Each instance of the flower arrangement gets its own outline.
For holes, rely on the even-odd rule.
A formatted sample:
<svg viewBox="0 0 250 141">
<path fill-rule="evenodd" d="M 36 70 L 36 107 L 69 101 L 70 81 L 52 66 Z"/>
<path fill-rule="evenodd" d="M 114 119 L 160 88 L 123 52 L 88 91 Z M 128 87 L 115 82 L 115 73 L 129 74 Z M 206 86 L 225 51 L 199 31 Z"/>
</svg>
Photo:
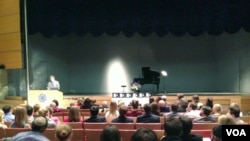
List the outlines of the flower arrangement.
<svg viewBox="0 0 250 141">
<path fill-rule="evenodd" d="M 131 90 L 135 92 L 138 92 L 141 87 L 141 85 L 139 83 L 135 82 L 131 84 Z"/>
</svg>

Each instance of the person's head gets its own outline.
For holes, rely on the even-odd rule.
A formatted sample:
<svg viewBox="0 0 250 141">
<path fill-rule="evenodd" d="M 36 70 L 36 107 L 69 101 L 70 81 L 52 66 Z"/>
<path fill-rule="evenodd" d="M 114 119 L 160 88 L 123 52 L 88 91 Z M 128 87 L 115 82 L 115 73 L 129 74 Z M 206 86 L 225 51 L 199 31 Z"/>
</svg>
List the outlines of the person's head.
<svg viewBox="0 0 250 141">
<path fill-rule="evenodd" d="M 185 98 L 181 98 L 179 101 L 179 106 L 185 109 L 188 107 L 188 102 Z"/>
<path fill-rule="evenodd" d="M 149 102 L 150 104 L 155 101 L 155 98 L 154 97 L 150 97 L 149 100 Z"/>
<path fill-rule="evenodd" d="M 166 107 L 166 102 L 164 100 L 160 100 L 158 103 L 159 107 Z"/>
<path fill-rule="evenodd" d="M 110 112 L 110 113 L 114 115 L 116 112 L 118 108 L 117 102 L 115 101 L 111 101 L 110 104 L 110 110 L 109 108 Z"/>
<path fill-rule="evenodd" d="M 156 135 L 154 131 L 150 129 L 146 128 L 140 128 L 136 130 L 132 135 L 130 141 L 156 141 L 158 140 Z"/>
<path fill-rule="evenodd" d="M 117 127 L 113 125 L 108 125 L 106 126 L 105 126 L 100 136 L 100 141 L 121 141 L 121 136 L 119 131 Z"/>
<path fill-rule="evenodd" d="M 23 126 L 23 122 L 28 123 L 27 112 L 26 113 L 26 108 L 19 106 L 15 108 L 15 115 L 14 113 L 15 117 L 15 123 L 18 128 L 22 128 Z"/>
<path fill-rule="evenodd" d="M 81 116 L 79 107 L 74 107 L 74 106 L 70 108 L 69 111 L 69 115 L 68 116 L 69 122 L 80 122 L 80 120 Z"/>
<path fill-rule="evenodd" d="M 99 112 L 99 107 L 97 106 L 91 106 L 90 111 L 91 116 L 97 116 Z"/>
<path fill-rule="evenodd" d="M 59 106 L 59 104 L 58 100 L 55 99 L 51 102 L 54 102 L 56 105 L 57 108 Z"/>
<path fill-rule="evenodd" d="M 218 117 L 218 124 L 225 125 L 235 125 L 236 123 L 236 122 L 232 116 L 230 115 L 222 115 Z"/>
<path fill-rule="evenodd" d="M 47 108 L 45 108 L 38 111 L 38 116 L 41 116 L 47 118 L 48 116 L 48 112 L 49 112 Z"/>
<path fill-rule="evenodd" d="M 213 113 L 215 114 L 216 113 L 221 114 L 222 110 L 222 108 L 221 104 L 214 104 L 213 107 Z"/>
<path fill-rule="evenodd" d="M 240 116 L 240 109 L 238 107 L 234 106 L 235 107 L 229 107 L 229 111 L 230 115 L 234 117 L 235 118 L 241 117 Z"/>
<path fill-rule="evenodd" d="M 143 106 L 144 110 L 145 113 L 150 113 L 151 111 L 151 104 L 144 104 L 144 108 Z"/>
<path fill-rule="evenodd" d="M 155 113 L 158 112 L 159 112 L 159 107 L 157 103 L 156 102 L 152 102 L 154 103 L 151 103 L 151 112 Z"/>
<path fill-rule="evenodd" d="M 178 93 L 177 96 L 178 100 L 181 100 L 179 99 L 184 98 L 184 95 L 182 93 Z"/>
<path fill-rule="evenodd" d="M 49 117 L 51 117 L 53 113 L 53 109 L 51 107 L 47 106 L 46 109 L 47 112 L 48 110 L 47 115 Z"/>
<path fill-rule="evenodd" d="M 36 116 L 32 122 L 31 127 L 32 131 L 39 132 L 41 133 L 45 131 L 48 125 L 48 123 L 47 118 L 40 116 L 37 117 Z"/>
<path fill-rule="evenodd" d="M 207 106 L 202 106 L 201 111 L 201 116 L 205 116 L 205 117 L 210 115 L 211 113 L 211 108 Z"/>
<path fill-rule="evenodd" d="M 162 97 L 161 95 L 162 100 L 166 102 L 167 100 L 167 96 L 163 95 Z"/>
<path fill-rule="evenodd" d="M 177 112 L 178 107 L 178 103 L 177 102 L 173 102 L 175 103 L 172 103 L 170 107 L 172 112 Z"/>
<path fill-rule="evenodd" d="M 50 75 L 50 80 L 53 81 L 55 80 L 55 76 L 54 75 Z"/>
<path fill-rule="evenodd" d="M 183 129 L 182 123 L 181 122 L 179 118 L 176 118 L 172 117 L 170 118 L 169 118 L 165 121 L 164 126 L 164 130 L 167 135 L 172 136 L 181 136 Z"/>
<path fill-rule="evenodd" d="M 189 108 L 192 110 L 197 110 L 198 106 L 197 108 L 197 103 L 193 102 L 190 102 L 189 104 Z"/>
<path fill-rule="evenodd" d="M 121 105 L 119 108 L 119 112 L 120 116 L 125 116 L 128 110 L 128 107 L 125 105 Z"/>
<path fill-rule="evenodd" d="M 212 130 L 212 135 L 213 133 L 212 140 L 210 141 L 222 141 L 222 125 L 218 124 L 219 125 L 214 126 Z"/>
<path fill-rule="evenodd" d="M 38 112 L 39 111 L 41 107 L 40 108 L 40 104 L 35 104 L 33 107 L 34 112 Z"/>
<path fill-rule="evenodd" d="M 5 114 L 6 114 L 10 113 L 12 108 L 10 108 L 12 107 L 8 105 L 4 105 L 2 109 L 4 113 Z"/>
<path fill-rule="evenodd" d="M 102 103 L 102 107 L 105 108 L 109 107 L 108 106 L 108 102 L 107 101 L 103 101 Z"/>
<path fill-rule="evenodd" d="M 83 107 L 87 109 L 91 107 L 92 103 L 91 99 L 90 98 L 86 98 L 84 101 L 83 105 L 85 106 Z"/>
<path fill-rule="evenodd" d="M 139 105 L 139 101 L 137 100 L 132 100 L 131 106 L 132 104 L 133 109 L 138 109 Z"/>
<path fill-rule="evenodd" d="M 63 123 L 59 123 L 61 124 L 57 124 L 55 128 L 55 134 L 56 138 L 60 141 L 70 141 L 73 134 L 72 135 L 72 130 L 71 126 L 68 126 L 70 125 Z"/>
<path fill-rule="evenodd" d="M 208 97 L 206 101 L 205 105 L 211 108 L 213 108 L 213 98 L 212 97 Z"/>
<path fill-rule="evenodd" d="M 32 116 L 33 114 L 33 107 L 29 105 L 26 106 L 26 111 L 28 116 Z"/>
<path fill-rule="evenodd" d="M 193 102 L 198 103 L 199 101 L 199 96 L 197 95 L 193 95 L 192 98 Z"/>
<path fill-rule="evenodd" d="M 191 130 L 192 130 L 193 126 L 192 120 L 186 116 L 183 116 L 179 117 L 179 118 L 182 124 L 183 129 L 182 127 L 183 131 L 182 129 L 183 133 L 184 134 L 190 134 Z"/>
</svg>

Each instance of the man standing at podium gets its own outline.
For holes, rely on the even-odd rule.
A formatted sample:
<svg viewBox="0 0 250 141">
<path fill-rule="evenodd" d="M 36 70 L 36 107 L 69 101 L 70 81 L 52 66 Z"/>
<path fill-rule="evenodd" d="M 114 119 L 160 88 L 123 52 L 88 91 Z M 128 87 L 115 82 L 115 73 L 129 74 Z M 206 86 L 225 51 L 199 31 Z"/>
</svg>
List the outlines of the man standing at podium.
<svg viewBox="0 0 250 141">
<path fill-rule="evenodd" d="M 50 90 L 59 90 L 60 88 L 60 86 L 59 81 L 56 80 L 54 75 L 50 75 L 50 81 L 48 83 L 47 89 Z"/>
</svg>

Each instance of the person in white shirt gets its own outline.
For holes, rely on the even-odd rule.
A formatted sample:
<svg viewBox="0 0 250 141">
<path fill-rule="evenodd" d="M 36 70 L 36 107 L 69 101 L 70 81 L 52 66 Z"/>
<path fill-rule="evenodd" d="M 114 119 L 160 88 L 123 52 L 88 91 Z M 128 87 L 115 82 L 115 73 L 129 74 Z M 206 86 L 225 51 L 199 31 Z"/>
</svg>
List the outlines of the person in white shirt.
<svg viewBox="0 0 250 141">
<path fill-rule="evenodd" d="M 60 85 L 59 81 L 56 80 L 54 75 L 50 75 L 50 81 L 48 83 L 47 89 L 50 90 L 59 90 L 60 89 Z"/>
<path fill-rule="evenodd" d="M 195 102 L 191 102 L 191 104 L 190 102 L 187 109 L 187 113 L 186 111 L 185 116 L 192 118 L 199 118 L 200 116 L 200 110 L 198 110 L 197 104 Z"/>
</svg>

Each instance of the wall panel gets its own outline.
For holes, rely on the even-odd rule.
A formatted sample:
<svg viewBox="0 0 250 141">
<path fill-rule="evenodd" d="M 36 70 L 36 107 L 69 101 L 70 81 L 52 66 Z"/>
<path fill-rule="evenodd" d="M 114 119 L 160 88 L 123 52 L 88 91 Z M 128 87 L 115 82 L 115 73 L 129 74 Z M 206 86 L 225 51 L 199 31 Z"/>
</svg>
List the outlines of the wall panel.
<svg viewBox="0 0 250 141">
<path fill-rule="evenodd" d="M 22 68 L 22 58 L 21 37 L 20 16 L 21 18 L 20 9 L 20 1 L 18 0 L 0 0 L 0 64 L 4 64 L 7 70 L 8 69 L 13 69 Z"/>
</svg>

